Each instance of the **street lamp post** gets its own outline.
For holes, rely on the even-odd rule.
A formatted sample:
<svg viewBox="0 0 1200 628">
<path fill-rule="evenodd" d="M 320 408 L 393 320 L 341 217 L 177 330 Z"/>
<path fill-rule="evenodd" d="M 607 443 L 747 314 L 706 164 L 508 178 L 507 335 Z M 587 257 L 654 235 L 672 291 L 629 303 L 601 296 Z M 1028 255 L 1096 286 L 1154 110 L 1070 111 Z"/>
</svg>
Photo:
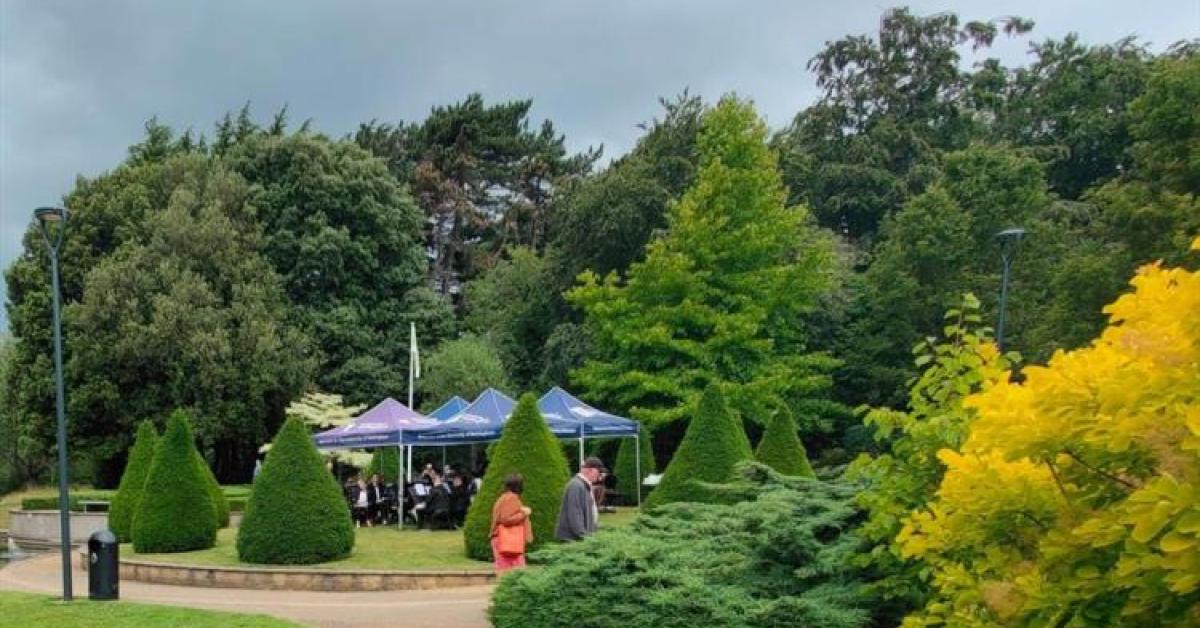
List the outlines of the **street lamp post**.
<svg viewBox="0 0 1200 628">
<path fill-rule="evenodd" d="M 1011 266 L 1026 232 L 1024 228 L 1013 227 L 1001 231 L 995 235 L 1000 241 L 1003 267 L 1002 284 L 997 331 L 997 345 L 1002 353 L 1004 349 L 1004 333 L 1005 329 L 1007 300 L 1010 278 Z"/>
<path fill-rule="evenodd" d="M 67 211 L 61 208 L 37 208 L 34 213 L 49 251 L 52 281 L 52 306 L 56 393 L 59 505 L 63 590 L 63 601 L 71 601 L 73 597 L 70 552 L 68 455 L 67 451 L 63 365 L 62 356 L 60 286 L 58 258 L 66 227 Z M 53 238 L 49 230 L 52 224 L 57 224 Z"/>
</svg>

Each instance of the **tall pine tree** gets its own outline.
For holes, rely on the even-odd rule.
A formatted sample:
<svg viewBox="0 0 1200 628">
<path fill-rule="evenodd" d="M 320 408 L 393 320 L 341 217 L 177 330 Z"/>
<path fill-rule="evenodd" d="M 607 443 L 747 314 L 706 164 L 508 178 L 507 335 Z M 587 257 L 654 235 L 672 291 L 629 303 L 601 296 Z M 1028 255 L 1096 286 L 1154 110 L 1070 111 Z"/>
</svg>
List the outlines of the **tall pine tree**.
<svg viewBox="0 0 1200 628">
<path fill-rule="evenodd" d="M 802 318 L 830 283 L 831 254 L 828 240 L 807 225 L 808 212 L 802 207 L 787 207 L 774 153 L 766 145 L 766 128 L 749 103 L 728 96 L 705 115 L 698 140 L 700 167 L 695 183 L 669 211 L 667 235 L 650 243 L 645 261 L 633 264 L 623 284 L 613 272 L 603 279 L 590 272 L 581 275 L 581 283 L 567 297 L 585 312 L 597 354 L 572 376 L 602 402 L 654 425 L 685 418 L 702 390 L 712 382 L 725 383 L 733 408 L 744 416 L 765 421 L 774 396 L 812 394 L 812 383 L 835 364 L 830 358 L 806 353 Z"/>
</svg>

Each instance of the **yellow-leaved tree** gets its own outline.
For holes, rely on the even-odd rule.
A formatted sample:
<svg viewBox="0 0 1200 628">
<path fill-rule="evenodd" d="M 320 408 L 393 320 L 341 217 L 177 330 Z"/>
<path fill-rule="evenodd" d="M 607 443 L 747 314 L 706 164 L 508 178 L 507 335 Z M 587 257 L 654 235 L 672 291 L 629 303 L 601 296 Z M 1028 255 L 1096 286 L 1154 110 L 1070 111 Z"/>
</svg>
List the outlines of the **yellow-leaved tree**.
<svg viewBox="0 0 1200 628">
<path fill-rule="evenodd" d="M 1025 368 L 1023 382 L 1004 378 L 964 402 L 978 414 L 960 451 L 944 449 L 938 455 L 948 468 L 933 501 L 909 517 L 897 538 L 905 555 L 924 561 L 933 574 L 934 594 L 922 610 L 906 619 L 905 626 L 943 625 L 1106 626 L 1200 625 L 1200 273 L 1153 264 L 1141 268 L 1131 283 L 1133 289 L 1108 306 L 1109 326 L 1087 347 L 1054 355 L 1046 366 Z"/>
</svg>

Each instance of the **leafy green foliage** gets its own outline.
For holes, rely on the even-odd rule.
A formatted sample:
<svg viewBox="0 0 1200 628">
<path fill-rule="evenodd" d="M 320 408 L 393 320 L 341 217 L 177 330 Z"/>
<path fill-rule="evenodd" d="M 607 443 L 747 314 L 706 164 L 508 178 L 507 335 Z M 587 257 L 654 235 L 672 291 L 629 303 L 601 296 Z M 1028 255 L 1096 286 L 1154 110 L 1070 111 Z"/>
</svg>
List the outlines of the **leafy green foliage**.
<svg viewBox="0 0 1200 628">
<path fill-rule="evenodd" d="M 959 51 L 966 41 L 976 50 L 990 46 L 998 34 L 1019 35 L 1032 29 L 1032 22 L 1011 16 L 994 22 L 964 22 L 951 11 L 925 16 L 914 15 L 907 7 L 886 10 L 876 35 L 852 35 L 830 43 L 807 64 L 816 75 L 817 86 L 824 92 L 819 102 L 798 114 L 792 125 L 777 138 L 793 202 L 807 201 L 820 223 L 855 240 L 870 240 L 886 217 L 898 209 L 912 194 L 920 193 L 935 173 L 939 152 L 964 148 L 974 131 L 973 115 L 954 100 L 970 80 Z"/>
<path fill-rule="evenodd" d="M 311 391 L 303 395 L 300 399 L 293 402 L 287 407 L 287 416 L 297 418 L 312 429 L 324 430 L 342 426 L 351 422 L 353 418 L 366 409 L 366 405 L 347 405 L 342 395 L 324 393 L 317 391 Z"/>
<path fill-rule="evenodd" d="M 114 455 L 140 420 L 161 416 L 164 408 L 185 407 L 191 409 L 198 437 L 207 449 L 215 450 L 218 469 L 225 477 L 236 476 L 245 464 L 253 465 L 254 450 L 282 416 L 286 399 L 303 388 L 311 373 L 306 337 L 286 323 L 287 307 L 278 277 L 258 250 L 260 238 L 246 184 L 216 160 L 191 153 L 136 167 L 136 182 L 125 182 L 127 192 L 154 183 L 168 187 L 169 197 L 129 230 L 137 234 L 108 255 L 101 257 L 81 283 L 82 297 L 66 311 L 66 336 L 71 349 L 68 366 L 72 428 L 97 455 Z M 85 186 L 74 195 L 80 206 L 73 215 L 84 238 L 93 228 L 91 212 L 112 211 L 124 201 L 102 195 L 109 183 Z"/>
<path fill-rule="evenodd" d="M 504 489 L 503 482 L 508 475 L 518 473 L 524 477 L 524 491 L 521 497 L 523 503 L 532 509 L 533 548 L 552 542 L 554 530 L 561 504 L 562 493 L 570 476 L 562 449 L 549 430 L 537 407 L 537 399 L 531 392 L 522 395 L 503 429 L 501 437 L 490 450 L 489 463 L 481 488 L 470 505 L 464 528 L 464 543 L 467 556 L 480 560 L 491 560 L 490 531 L 492 508 Z"/>
<path fill-rule="evenodd" d="M 621 440 L 616 456 L 613 470 L 617 480 L 617 490 L 621 493 L 627 504 L 636 503 L 639 486 L 646 477 L 657 471 L 657 462 L 654 456 L 653 449 L 652 436 L 643 426 L 639 426 L 639 439 L 626 438 Z M 635 455 L 640 455 L 640 464 L 641 478 L 637 473 L 639 461 L 635 460 Z"/>
<path fill-rule="evenodd" d="M 146 481 L 159 437 L 151 421 L 143 421 L 139 426 L 133 447 L 130 451 L 127 464 L 118 489 L 110 504 L 108 523 L 109 528 L 123 544 L 130 542 L 132 537 L 133 518 L 138 509 L 146 485 Z"/>
<path fill-rule="evenodd" d="M 354 545 L 354 530 L 348 506 L 335 479 L 328 473 L 308 431 L 300 421 L 293 418 L 286 421 L 274 440 L 274 445 L 268 453 L 261 472 L 255 482 L 237 537 L 237 554 L 243 562 L 271 564 L 310 564 L 334 560 L 349 555 Z"/>
<path fill-rule="evenodd" d="M 754 459 L 766 465 L 778 473 L 791 476 L 815 477 L 803 444 L 799 439 L 794 419 L 786 406 L 781 406 L 773 416 L 755 451 Z"/>
<path fill-rule="evenodd" d="M 395 390 L 391 385 L 404 380 L 408 358 L 408 322 L 418 323 L 424 343 L 435 344 L 454 331 L 450 308 L 424 287 L 426 262 L 421 238 L 422 212 L 384 164 L 350 140 L 334 141 L 311 133 L 275 134 L 255 129 L 223 153 L 224 160 L 253 186 L 252 202 L 259 209 L 258 218 L 263 231 L 262 252 L 277 273 L 291 303 L 291 320 L 309 332 L 322 352 L 316 380 L 322 388 L 343 394 L 352 403 L 373 403 Z M 370 359 L 370 369 L 362 361 Z"/>
<path fill-rule="evenodd" d="M 546 288 L 551 284 L 550 267 L 545 258 L 538 256 L 532 249 L 519 247 L 508 250 L 509 259 L 502 261 L 475 280 L 467 284 L 465 302 L 465 322 L 468 329 L 489 340 L 497 349 L 507 372 L 518 387 L 530 386 L 544 368 L 542 350 L 555 326 L 555 306 L 559 296 Z"/>
<path fill-rule="evenodd" d="M 804 224 L 804 209 L 786 207 L 774 155 L 765 144 L 766 129 L 750 105 L 729 97 L 705 115 L 698 143 L 701 167 L 693 185 L 670 210 L 668 233 L 649 245 L 646 259 L 632 266 L 624 283 L 613 273 L 602 279 L 590 271 L 581 275 L 580 283 L 567 297 L 584 312 L 593 338 L 594 356 L 571 376 L 612 409 L 628 409 L 635 418 L 656 424 L 684 418 L 704 387 L 713 382 L 727 383 L 734 406 L 748 418 L 762 421 L 768 400 L 779 394 L 815 392 L 802 389 L 833 367 L 834 360 L 805 352 L 802 318 L 829 283 L 830 250 L 827 242 Z"/>
<path fill-rule="evenodd" d="M 370 463 L 365 472 L 365 478 L 369 480 L 370 476 L 377 474 L 384 478 L 385 483 L 395 483 L 401 474 L 401 460 L 398 449 L 393 447 L 378 447 L 373 453 Z"/>
<path fill-rule="evenodd" d="M 175 410 L 168 419 L 163 435 L 157 445 L 145 482 L 143 496 L 133 517 L 131 536 L 134 550 L 139 553 L 167 553 L 189 551 L 212 547 L 216 540 L 217 519 L 213 500 L 202 471 L 196 463 L 197 455 L 187 414 L 181 410 Z"/>
<path fill-rule="evenodd" d="M 719 494 L 703 483 L 724 483 L 731 479 L 733 470 L 738 463 L 753 459 L 749 441 L 740 420 L 730 411 L 722 391 L 715 385 L 710 385 L 691 409 L 693 415 L 681 444 L 668 465 L 659 484 L 645 502 L 647 508 L 680 501 L 709 502 L 719 500 Z"/>
<path fill-rule="evenodd" d="M 921 342 L 913 350 L 915 365 L 922 370 L 920 377 L 913 382 L 906 411 L 880 408 L 870 410 L 864 419 L 885 451 L 876 456 L 862 455 L 851 465 L 847 477 L 867 483 L 856 499 L 870 514 L 859 533 L 874 546 L 859 561 L 874 566 L 883 577 L 871 585 L 885 603 L 880 612 L 895 616 L 920 605 L 928 592 L 928 583 L 919 575 L 920 564 L 902 560 L 895 540 L 905 517 L 932 499 L 946 467 L 938 457 L 939 450 L 959 448 L 967 437 L 973 414 L 962 404 L 967 395 L 1002 380 L 1011 361 L 1000 355 L 981 324 L 978 300 L 971 294 L 964 295 L 960 307 L 946 312 L 943 341 L 937 342 L 933 337 Z"/>
<path fill-rule="evenodd" d="M 526 100 L 487 104 L 477 92 L 457 103 L 434 108 L 423 122 L 412 124 L 363 124 L 355 135 L 358 143 L 385 160 L 395 175 L 411 188 L 426 218 L 425 241 L 431 248 L 433 285 L 443 295 L 472 279 L 509 246 L 526 246 L 540 251 L 546 243 L 558 186 L 588 172 L 600 153 L 597 149 L 569 156 L 563 138 L 549 120 L 532 129 L 529 114 L 533 101 Z"/>
<path fill-rule="evenodd" d="M 497 628 L 536 626 L 548 628 L 582 626 L 644 628 L 689 628 L 697 626 L 757 627 L 814 626 L 847 628 L 869 625 L 869 598 L 863 592 L 860 571 L 847 565 L 860 543 L 851 531 L 856 515 L 849 487 L 807 479 L 783 477 L 757 464 L 744 467 L 740 481 L 726 490 L 739 502 L 732 505 L 674 504 L 641 516 L 628 527 L 602 531 L 580 542 L 543 549 L 536 557 L 544 566 L 515 572 L 499 581 L 489 614 Z"/>
<path fill-rule="evenodd" d="M 469 335 L 443 343 L 423 360 L 420 387 L 423 397 L 433 404 L 439 404 L 455 395 L 472 400 L 488 387 L 504 390 L 510 388 L 509 378 L 497 350 L 485 339 Z"/>
</svg>

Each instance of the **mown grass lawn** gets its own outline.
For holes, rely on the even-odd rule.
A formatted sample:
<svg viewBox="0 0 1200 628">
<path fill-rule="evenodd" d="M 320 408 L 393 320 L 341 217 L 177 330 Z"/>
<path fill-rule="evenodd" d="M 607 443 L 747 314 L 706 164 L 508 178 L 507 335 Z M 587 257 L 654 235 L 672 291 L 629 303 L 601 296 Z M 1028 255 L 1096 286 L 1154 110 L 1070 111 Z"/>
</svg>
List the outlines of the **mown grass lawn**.
<svg viewBox="0 0 1200 628">
<path fill-rule="evenodd" d="M 395 526 L 358 529 L 354 550 L 349 558 L 302 567 L 307 568 L 337 570 L 488 570 L 491 563 L 472 560 L 464 555 L 462 531 L 397 530 Z M 204 566 L 243 566 L 236 553 L 236 528 L 219 530 L 216 546 L 206 550 L 166 554 L 136 554 L 130 544 L 121 545 L 121 557 L 133 559 Z M 636 515 L 636 509 L 619 509 L 617 513 L 602 514 L 600 525 L 604 527 L 617 527 L 627 525 Z"/>
<path fill-rule="evenodd" d="M 19 626 L 25 628 L 37 626 L 49 626 L 81 628 L 97 628 L 137 626 L 142 628 L 160 626 L 168 627 L 185 626 L 192 628 L 284 628 L 298 626 L 291 622 L 262 615 L 238 614 L 116 601 L 94 602 L 79 598 L 68 604 L 56 598 L 43 595 L 13 592 L 0 592 L 0 626 Z"/>
</svg>

